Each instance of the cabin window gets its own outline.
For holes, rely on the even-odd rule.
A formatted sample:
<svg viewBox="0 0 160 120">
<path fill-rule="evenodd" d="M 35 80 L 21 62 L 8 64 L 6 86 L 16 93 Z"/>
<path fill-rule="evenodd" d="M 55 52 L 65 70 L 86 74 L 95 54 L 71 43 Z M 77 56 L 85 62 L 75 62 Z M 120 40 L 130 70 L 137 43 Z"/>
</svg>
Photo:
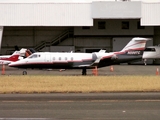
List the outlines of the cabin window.
<svg viewBox="0 0 160 120">
<path fill-rule="evenodd" d="M 72 62 L 73 61 L 73 57 L 71 57 Z"/>
<path fill-rule="evenodd" d="M 156 51 L 155 48 L 147 48 L 143 51 L 155 52 Z"/>
<path fill-rule="evenodd" d="M 59 60 L 61 60 L 61 57 L 59 57 Z"/>
<path fill-rule="evenodd" d="M 65 57 L 65 60 L 67 60 L 67 57 Z"/>
<path fill-rule="evenodd" d="M 55 60 L 55 57 L 53 57 L 53 60 Z"/>
<path fill-rule="evenodd" d="M 99 21 L 98 24 L 98 29 L 106 29 L 106 22 L 104 21 Z"/>
</svg>

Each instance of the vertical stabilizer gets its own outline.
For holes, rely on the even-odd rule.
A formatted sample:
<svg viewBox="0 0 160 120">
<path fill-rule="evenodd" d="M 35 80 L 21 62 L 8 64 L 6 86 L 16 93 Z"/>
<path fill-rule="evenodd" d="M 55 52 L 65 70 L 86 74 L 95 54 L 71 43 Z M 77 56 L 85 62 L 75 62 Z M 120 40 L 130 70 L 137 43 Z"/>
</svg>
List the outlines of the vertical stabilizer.
<svg viewBox="0 0 160 120">
<path fill-rule="evenodd" d="M 151 39 L 147 38 L 135 37 L 136 38 L 132 38 L 132 40 L 120 51 L 124 51 L 135 50 L 144 50 L 146 45 L 146 42 Z"/>
<path fill-rule="evenodd" d="M 20 55 L 20 52 L 18 51 L 16 51 L 7 59 L 6 60 L 14 62 L 17 61 Z"/>
</svg>

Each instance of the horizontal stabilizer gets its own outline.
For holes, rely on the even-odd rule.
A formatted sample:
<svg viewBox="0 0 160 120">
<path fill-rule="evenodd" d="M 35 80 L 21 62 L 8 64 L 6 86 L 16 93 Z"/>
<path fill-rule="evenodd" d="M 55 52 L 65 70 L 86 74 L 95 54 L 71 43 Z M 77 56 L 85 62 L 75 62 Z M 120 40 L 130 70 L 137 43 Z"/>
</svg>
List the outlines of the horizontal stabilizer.
<svg viewBox="0 0 160 120">
<path fill-rule="evenodd" d="M 101 59 L 101 57 L 100 57 L 96 59 L 92 64 L 80 65 L 77 67 L 91 67 L 98 66 L 99 63 Z"/>
</svg>

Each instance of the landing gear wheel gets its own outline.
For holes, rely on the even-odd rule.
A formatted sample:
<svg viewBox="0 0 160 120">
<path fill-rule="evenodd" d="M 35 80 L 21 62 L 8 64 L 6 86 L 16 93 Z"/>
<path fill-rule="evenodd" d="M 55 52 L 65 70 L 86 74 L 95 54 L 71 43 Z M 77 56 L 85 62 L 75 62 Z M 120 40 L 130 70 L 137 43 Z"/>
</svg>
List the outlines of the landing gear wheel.
<svg viewBox="0 0 160 120">
<path fill-rule="evenodd" d="M 87 75 L 87 71 L 86 68 L 83 68 L 82 71 L 82 75 Z"/>
<path fill-rule="evenodd" d="M 27 75 L 27 71 L 23 71 L 23 75 Z"/>
<path fill-rule="evenodd" d="M 146 64 L 147 66 L 147 59 L 145 59 L 143 61 L 145 66 Z"/>
</svg>

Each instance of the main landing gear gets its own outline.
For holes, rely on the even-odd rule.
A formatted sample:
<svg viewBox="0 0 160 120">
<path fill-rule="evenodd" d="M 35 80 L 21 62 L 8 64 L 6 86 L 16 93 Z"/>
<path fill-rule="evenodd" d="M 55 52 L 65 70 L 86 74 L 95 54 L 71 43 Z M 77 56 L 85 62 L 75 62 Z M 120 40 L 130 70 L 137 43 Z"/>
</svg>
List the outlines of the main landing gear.
<svg viewBox="0 0 160 120">
<path fill-rule="evenodd" d="M 83 68 L 82 71 L 82 75 L 87 75 L 87 71 L 86 68 Z"/>
<path fill-rule="evenodd" d="M 95 67 L 92 71 L 92 72 L 96 77 L 98 74 L 98 70 L 96 65 Z M 87 75 L 87 70 L 84 66 L 84 68 L 82 68 L 82 75 Z"/>
</svg>

